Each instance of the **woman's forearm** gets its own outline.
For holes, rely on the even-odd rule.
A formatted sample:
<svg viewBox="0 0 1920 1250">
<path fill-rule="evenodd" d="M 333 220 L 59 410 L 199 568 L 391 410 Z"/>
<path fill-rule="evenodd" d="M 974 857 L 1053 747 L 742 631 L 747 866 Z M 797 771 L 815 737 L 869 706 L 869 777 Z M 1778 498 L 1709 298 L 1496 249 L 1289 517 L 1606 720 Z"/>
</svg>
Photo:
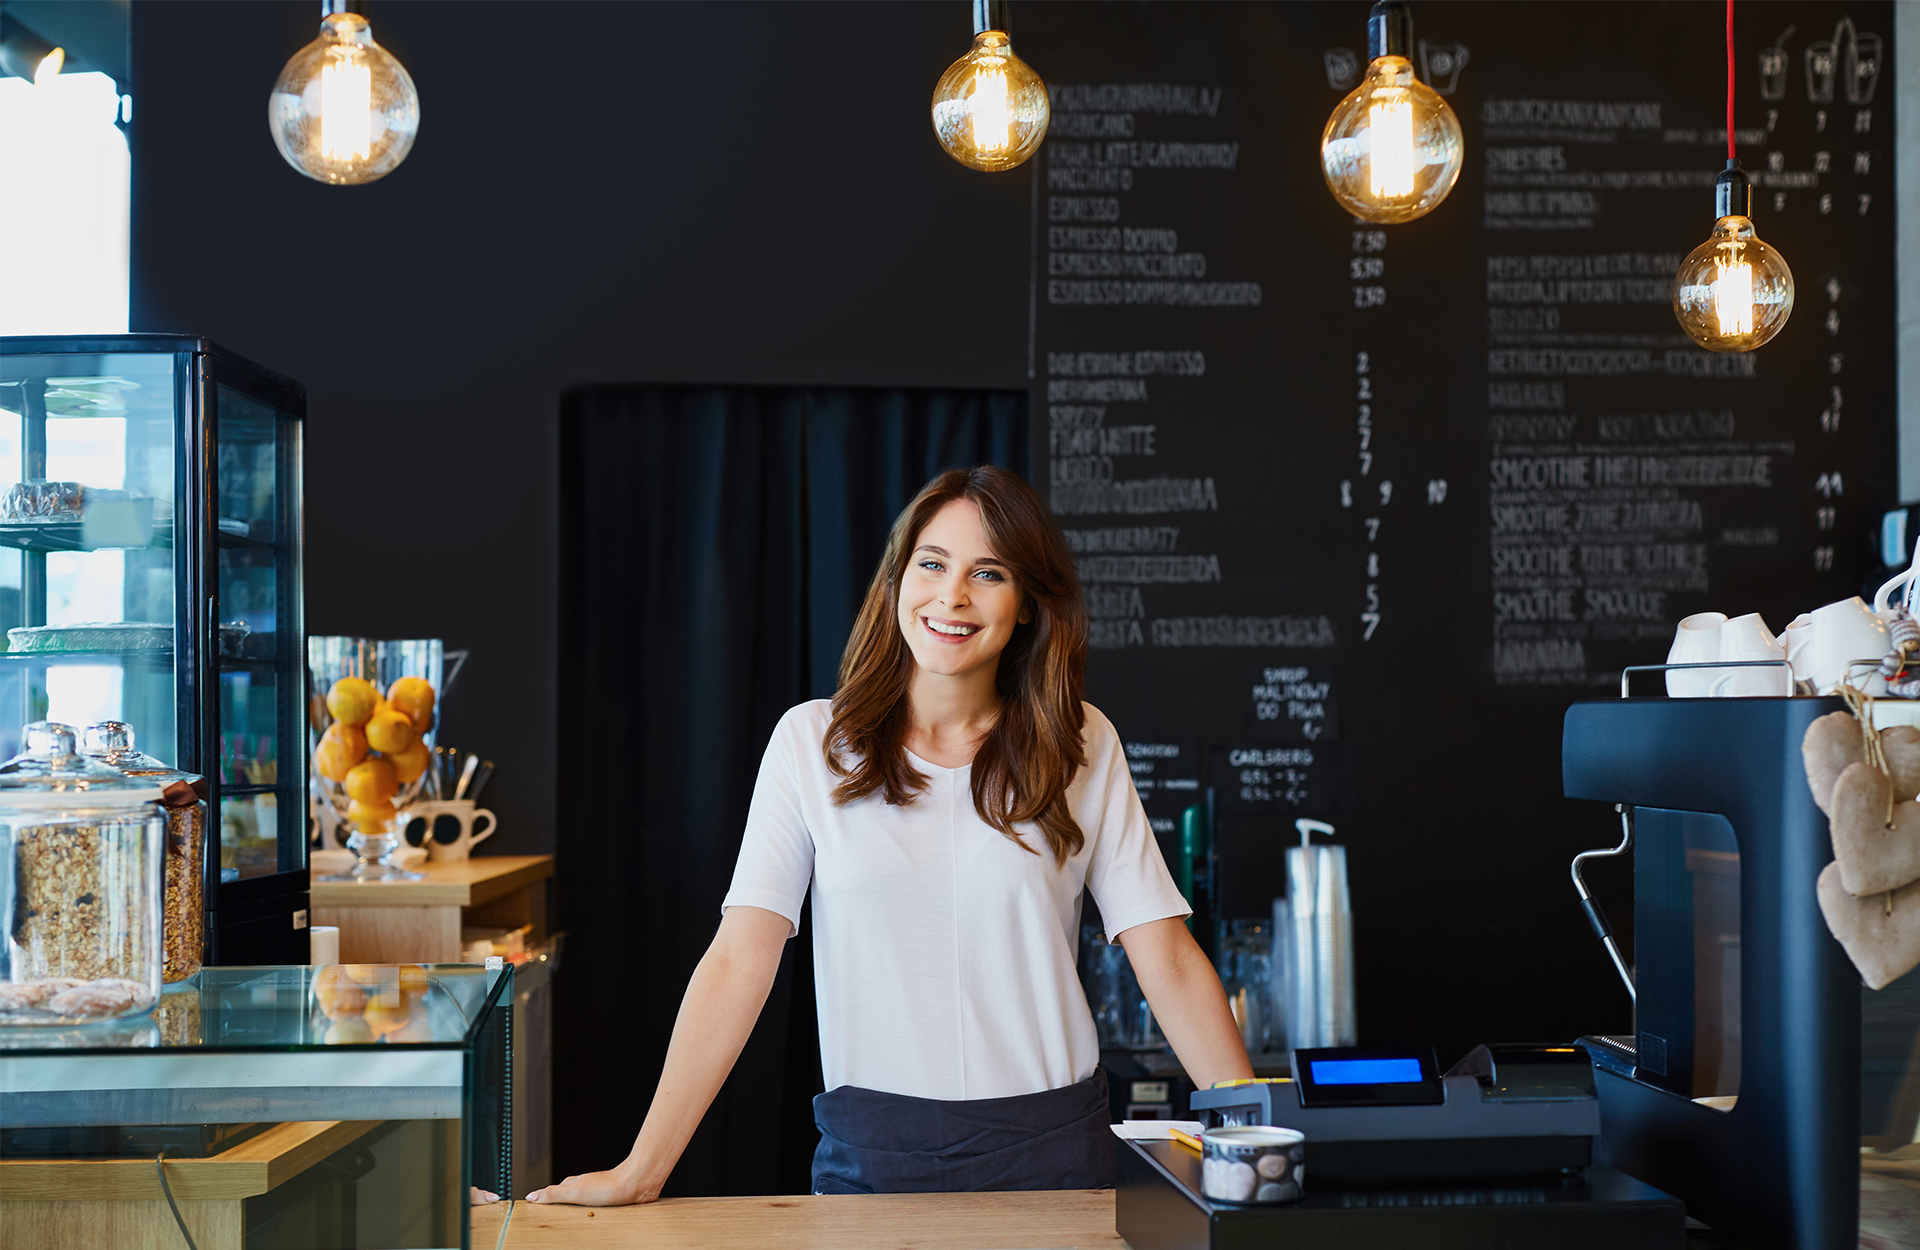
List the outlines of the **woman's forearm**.
<svg viewBox="0 0 1920 1250">
<path fill-rule="evenodd" d="M 729 941 L 724 927 L 691 978 L 678 1014 L 659 1081 L 649 1109 L 629 1157 L 617 1170 L 627 1173 L 645 1193 L 645 1201 L 656 1197 L 745 1045 L 763 1007 L 778 968 L 781 946 L 767 948 L 763 942 Z M 782 946 L 788 932 L 786 919 L 761 911 L 777 923 Z"/>
<path fill-rule="evenodd" d="M 1133 927 L 1118 935 L 1159 1026 L 1196 1087 L 1204 1089 L 1221 1080 L 1252 1077 L 1253 1073 L 1218 975 L 1178 917 Z"/>
<path fill-rule="evenodd" d="M 609 1171 L 572 1176 L 527 1196 L 530 1201 L 614 1206 L 655 1200 L 746 1043 L 772 986 L 789 930 L 789 921 L 773 912 L 751 907 L 735 907 L 727 911 L 717 934 L 690 981 L 677 1017 L 664 1066 L 645 1120 L 627 1159 Z"/>
</svg>

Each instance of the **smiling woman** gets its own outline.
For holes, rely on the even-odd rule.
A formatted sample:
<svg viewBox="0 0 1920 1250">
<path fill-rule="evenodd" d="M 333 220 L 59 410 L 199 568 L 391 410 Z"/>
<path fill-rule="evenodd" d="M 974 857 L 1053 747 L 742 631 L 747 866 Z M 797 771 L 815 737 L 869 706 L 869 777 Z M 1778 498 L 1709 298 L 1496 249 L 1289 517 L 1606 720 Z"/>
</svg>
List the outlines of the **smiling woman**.
<svg viewBox="0 0 1920 1250">
<path fill-rule="evenodd" d="M 930 483 L 899 517 L 848 644 L 824 749 L 830 768 L 845 779 L 834 793 L 840 803 L 880 791 L 891 805 L 908 803 L 927 783 L 905 760 L 910 746 L 944 767 L 972 762 L 974 802 L 982 820 L 1017 842 L 1014 823 L 1037 820 L 1057 864 L 1080 847 L 1082 836 L 1061 801 L 1073 771 L 1085 764 L 1081 740 L 1085 715 L 1079 697 L 1085 663 L 1086 615 L 1070 551 L 1035 493 L 1019 477 L 993 467 L 949 471 Z"/>
<path fill-rule="evenodd" d="M 1217 976 L 1182 924 L 1189 911 L 1160 858 L 1112 723 L 1080 699 L 1087 624 L 1069 550 L 1038 496 L 1021 478 L 995 468 L 948 471 L 927 485 L 896 521 L 845 652 L 836 697 L 799 705 L 782 717 L 764 756 L 720 930 L 689 985 L 653 1102 L 629 1158 L 614 1170 L 570 1178 L 533 1196 L 533 1201 L 608 1204 L 652 1201 L 740 1053 L 810 895 L 824 1093 L 815 1099 L 814 1191 L 832 1193 L 1095 1188 L 1112 1183 L 1113 1152 L 1097 1036 L 1075 969 L 1081 892 L 1092 892 L 1111 940 L 1123 942 L 1152 1008 L 1188 1072 L 1201 1084 L 1252 1074 Z"/>
</svg>

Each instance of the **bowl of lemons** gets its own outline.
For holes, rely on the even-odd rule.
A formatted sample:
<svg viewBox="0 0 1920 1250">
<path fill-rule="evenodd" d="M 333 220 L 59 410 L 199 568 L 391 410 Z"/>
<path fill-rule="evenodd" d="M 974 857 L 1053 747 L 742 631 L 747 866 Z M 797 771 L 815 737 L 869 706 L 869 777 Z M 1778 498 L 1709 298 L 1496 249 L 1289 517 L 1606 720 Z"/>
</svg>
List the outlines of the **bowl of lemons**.
<svg viewBox="0 0 1920 1250">
<path fill-rule="evenodd" d="M 405 871 L 393 858 L 404 844 L 399 813 L 419 796 L 429 782 L 436 693 L 431 683 L 422 677 L 406 676 L 395 679 L 384 691 L 364 677 L 349 675 L 335 680 L 324 697 L 325 723 L 313 750 L 313 784 L 316 802 L 328 808 L 332 819 L 321 823 L 352 831 L 344 840 L 357 859 L 352 869 L 325 879 L 416 879 L 421 875 Z"/>
</svg>

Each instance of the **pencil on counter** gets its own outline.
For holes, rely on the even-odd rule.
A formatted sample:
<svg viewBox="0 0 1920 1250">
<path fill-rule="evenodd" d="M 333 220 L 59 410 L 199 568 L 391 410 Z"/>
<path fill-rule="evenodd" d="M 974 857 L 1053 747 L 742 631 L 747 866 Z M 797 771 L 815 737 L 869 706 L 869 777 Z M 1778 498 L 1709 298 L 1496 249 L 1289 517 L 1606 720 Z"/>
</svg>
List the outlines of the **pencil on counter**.
<svg viewBox="0 0 1920 1250">
<path fill-rule="evenodd" d="M 1170 1128 L 1169 1132 L 1172 1139 L 1178 1143 L 1185 1146 L 1198 1153 L 1203 1153 L 1202 1143 L 1198 1138 L 1179 1129 Z"/>
</svg>

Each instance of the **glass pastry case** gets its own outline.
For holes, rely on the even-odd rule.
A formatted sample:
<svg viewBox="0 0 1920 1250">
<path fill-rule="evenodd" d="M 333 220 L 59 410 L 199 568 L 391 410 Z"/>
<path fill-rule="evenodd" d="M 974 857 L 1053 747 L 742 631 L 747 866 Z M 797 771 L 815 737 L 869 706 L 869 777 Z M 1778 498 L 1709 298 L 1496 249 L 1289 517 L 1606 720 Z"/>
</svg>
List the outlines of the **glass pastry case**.
<svg viewBox="0 0 1920 1250">
<path fill-rule="evenodd" d="M 204 968 L 195 979 L 167 988 L 151 1017 L 71 1030 L 0 1028 L 0 1244 L 61 1249 L 97 1245 L 113 1229 L 115 1244 L 186 1245 L 175 1227 L 175 1210 L 196 1244 L 260 1250 L 331 1250 L 355 1246 L 405 1250 L 495 1244 L 486 1222 L 490 1197 L 511 1195 L 512 965 L 496 959 L 485 965 L 373 965 Z"/>
<path fill-rule="evenodd" d="M 144 334 L 107 337 L 0 337 L 0 752 L 1 759 L 19 752 L 18 726 L 48 720 L 79 726 L 117 720 L 133 727 L 139 751 L 206 779 L 209 807 L 206 869 L 208 963 L 306 963 L 306 804 L 300 472 L 305 395 L 302 386 L 198 337 Z"/>
</svg>

